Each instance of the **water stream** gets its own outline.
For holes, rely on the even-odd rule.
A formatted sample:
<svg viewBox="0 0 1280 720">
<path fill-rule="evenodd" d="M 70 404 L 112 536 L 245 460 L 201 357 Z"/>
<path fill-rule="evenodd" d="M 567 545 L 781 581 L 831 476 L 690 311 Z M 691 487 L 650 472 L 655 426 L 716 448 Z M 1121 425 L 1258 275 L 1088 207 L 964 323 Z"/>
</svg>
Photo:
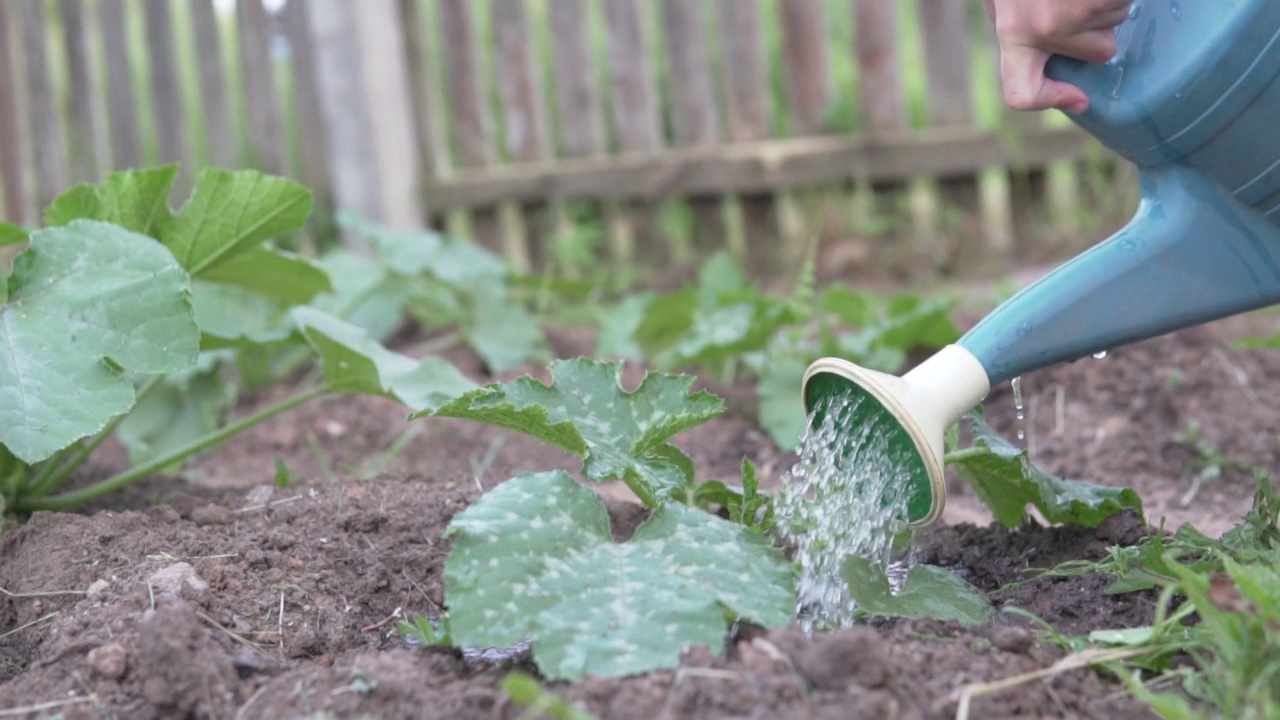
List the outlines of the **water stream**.
<svg viewBox="0 0 1280 720">
<path fill-rule="evenodd" d="M 821 402 L 814 412 L 823 422 L 810 425 L 800 444 L 799 457 L 777 498 L 780 531 L 796 547 L 800 573 L 797 589 L 797 618 L 805 632 L 851 626 L 856 606 L 839 571 L 845 557 L 854 555 L 873 560 L 886 572 L 895 590 L 899 589 L 907 568 L 893 563 L 894 538 L 904 530 L 910 480 L 900 461 L 895 461 L 888 441 L 903 430 L 888 413 L 880 412 L 853 422 L 861 403 L 876 402 L 868 398 L 836 396 Z"/>
</svg>

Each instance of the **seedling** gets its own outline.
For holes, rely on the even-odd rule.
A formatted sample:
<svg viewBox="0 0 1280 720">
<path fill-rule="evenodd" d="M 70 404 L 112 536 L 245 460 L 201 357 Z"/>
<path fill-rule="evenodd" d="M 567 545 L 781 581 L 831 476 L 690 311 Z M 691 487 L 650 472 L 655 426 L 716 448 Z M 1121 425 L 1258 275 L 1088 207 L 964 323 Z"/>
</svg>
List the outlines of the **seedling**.
<svg viewBox="0 0 1280 720">
<path fill-rule="evenodd" d="M 1213 444 L 1202 437 L 1200 423 L 1192 418 L 1184 430 L 1172 436 L 1175 441 L 1186 446 L 1194 452 L 1195 456 L 1190 462 L 1191 468 L 1196 471 L 1191 486 L 1179 501 L 1182 507 L 1188 507 L 1196 496 L 1204 483 L 1216 480 L 1229 470 L 1246 470 L 1245 465 L 1229 457 Z"/>
</svg>

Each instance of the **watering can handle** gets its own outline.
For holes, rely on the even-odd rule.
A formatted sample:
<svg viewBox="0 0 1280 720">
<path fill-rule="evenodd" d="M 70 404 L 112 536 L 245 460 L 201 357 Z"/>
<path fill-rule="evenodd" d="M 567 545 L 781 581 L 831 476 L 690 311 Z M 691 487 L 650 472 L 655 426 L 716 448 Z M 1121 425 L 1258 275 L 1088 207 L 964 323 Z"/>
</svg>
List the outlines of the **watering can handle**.
<svg viewBox="0 0 1280 720">
<path fill-rule="evenodd" d="M 1082 89 L 1089 98 L 1091 108 L 1097 99 L 1104 97 L 1111 93 L 1119 84 L 1121 70 L 1119 65 L 1091 63 L 1061 55 L 1052 55 L 1046 64 L 1044 75 L 1050 79 L 1074 85 Z"/>
</svg>

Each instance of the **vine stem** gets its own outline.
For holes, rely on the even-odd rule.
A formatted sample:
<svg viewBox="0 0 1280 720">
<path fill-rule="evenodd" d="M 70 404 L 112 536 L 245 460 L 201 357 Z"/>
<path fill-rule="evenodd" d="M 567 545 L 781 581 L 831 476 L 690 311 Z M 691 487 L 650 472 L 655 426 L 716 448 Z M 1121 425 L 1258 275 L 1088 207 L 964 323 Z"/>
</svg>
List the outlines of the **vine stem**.
<svg viewBox="0 0 1280 720">
<path fill-rule="evenodd" d="M 42 510 L 64 510 L 90 501 L 126 486 L 153 473 L 166 466 L 214 446 L 233 436 L 278 414 L 330 392 L 329 386 L 325 385 L 315 389 L 301 393 L 257 412 L 162 456 L 79 490 L 48 497 L 27 497 L 17 499 L 15 510 L 26 512 Z"/>
<path fill-rule="evenodd" d="M 58 487 L 108 438 L 127 416 L 128 412 L 122 412 L 115 417 L 87 444 L 80 446 L 79 452 L 68 462 L 63 463 L 63 456 L 59 452 L 59 457 L 45 465 L 41 472 L 30 484 L 26 492 L 35 497 L 42 497 Z M 163 375 L 154 375 L 135 393 L 134 408 L 162 381 Z"/>
<path fill-rule="evenodd" d="M 952 464 L 956 462 L 960 462 L 971 458 L 980 457 L 988 455 L 990 451 L 983 448 L 971 447 L 966 449 L 955 450 L 944 455 L 943 460 L 944 465 Z"/>
</svg>

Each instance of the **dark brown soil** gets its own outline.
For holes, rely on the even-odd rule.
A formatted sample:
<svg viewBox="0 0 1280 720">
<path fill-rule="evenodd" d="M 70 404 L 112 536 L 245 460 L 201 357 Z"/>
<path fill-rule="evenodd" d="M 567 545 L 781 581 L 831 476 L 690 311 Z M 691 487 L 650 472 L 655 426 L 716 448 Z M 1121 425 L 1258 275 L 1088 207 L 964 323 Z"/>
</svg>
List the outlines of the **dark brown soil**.
<svg viewBox="0 0 1280 720">
<path fill-rule="evenodd" d="M 513 718 L 521 716 L 497 686 L 510 669 L 534 670 L 522 656 L 495 663 L 411 646 L 384 621 L 403 614 L 437 617 L 443 612 L 442 567 L 449 545 L 441 536 L 452 516 L 492 486 L 522 471 L 579 468 L 576 459 L 514 433 L 462 421 L 405 421 L 405 410 L 386 400 L 345 396 L 318 401 L 266 423 L 197 462 L 184 479 L 150 481 L 85 513 L 40 513 L 6 531 L 0 550 L 0 709 L 31 708 L 24 718 L 290 718 L 326 712 L 332 717 L 421 718 Z M 1211 534 L 1230 526 L 1249 503 L 1253 466 L 1275 468 L 1279 452 L 1272 408 L 1280 408 L 1280 352 L 1232 350 L 1226 339 L 1242 326 L 1219 324 L 1116 350 L 1106 358 L 1045 370 L 1024 378 L 1033 458 L 1048 470 L 1095 482 L 1134 485 L 1148 503 L 1150 523 L 1191 521 Z M 881 622 L 809 638 L 796 629 L 739 632 L 722 658 L 703 646 L 689 649 L 678 671 L 552 686 L 601 718 L 953 718 L 963 688 L 1049 667 L 1063 655 L 1020 615 L 1000 612 L 991 624 L 973 629 L 933 622 Z M 1149 623 L 1154 600 L 1149 594 L 1106 595 L 1102 576 L 1038 580 L 996 593 L 1031 569 L 1102 556 L 1109 545 L 1135 543 L 1147 529 L 1134 517 L 1118 518 L 1095 530 L 1046 528 L 1032 521 L 1013 531 L 993 526 L 966 486 L 955 484 L 946 520 L 917 539 L 916 560 L 950 567 L 1006 607 L 1019 606 L 1068 634 Z M 971 717 L 1143 717 L 1146 712 L 1104 675 L 1078 669 L 974 700 Z M 736 478 L 743 456 L 756 460 L 767 485 L 775 486 L 791 462 L 748 417 L 734 412 L 677 438 L 706 477 Z M 1195 455 L 1171 437 L 1197 419 L 1204 438 L 1236 462 L 1182 507 Z M 1018 427 L 1007 388 L 996 388 L 988 399 L 988 418 L 1009 438 Z M 589 351 L 590 341 L 569 332 L 555 338 L 561 356 Z M 604 488 L 615 517 L 640 518 L 616 488 Z M 401 453 L 380 464 L 379 456 L 408 429 L 418 432 Z M 118 449 L 98 459 L 86 476 L 103 475 L 121 462 Z M 273 487 L 276 457 L 294 470 L 292 486 Z M 750 407 L 750 388 L 733 391 L 733 407 Z M 272 390 L 249 404 L 265 404 L 288 390 Z M 478 365 L 461 354 L 456 359 L 478 377 Z"/>
</svg>

